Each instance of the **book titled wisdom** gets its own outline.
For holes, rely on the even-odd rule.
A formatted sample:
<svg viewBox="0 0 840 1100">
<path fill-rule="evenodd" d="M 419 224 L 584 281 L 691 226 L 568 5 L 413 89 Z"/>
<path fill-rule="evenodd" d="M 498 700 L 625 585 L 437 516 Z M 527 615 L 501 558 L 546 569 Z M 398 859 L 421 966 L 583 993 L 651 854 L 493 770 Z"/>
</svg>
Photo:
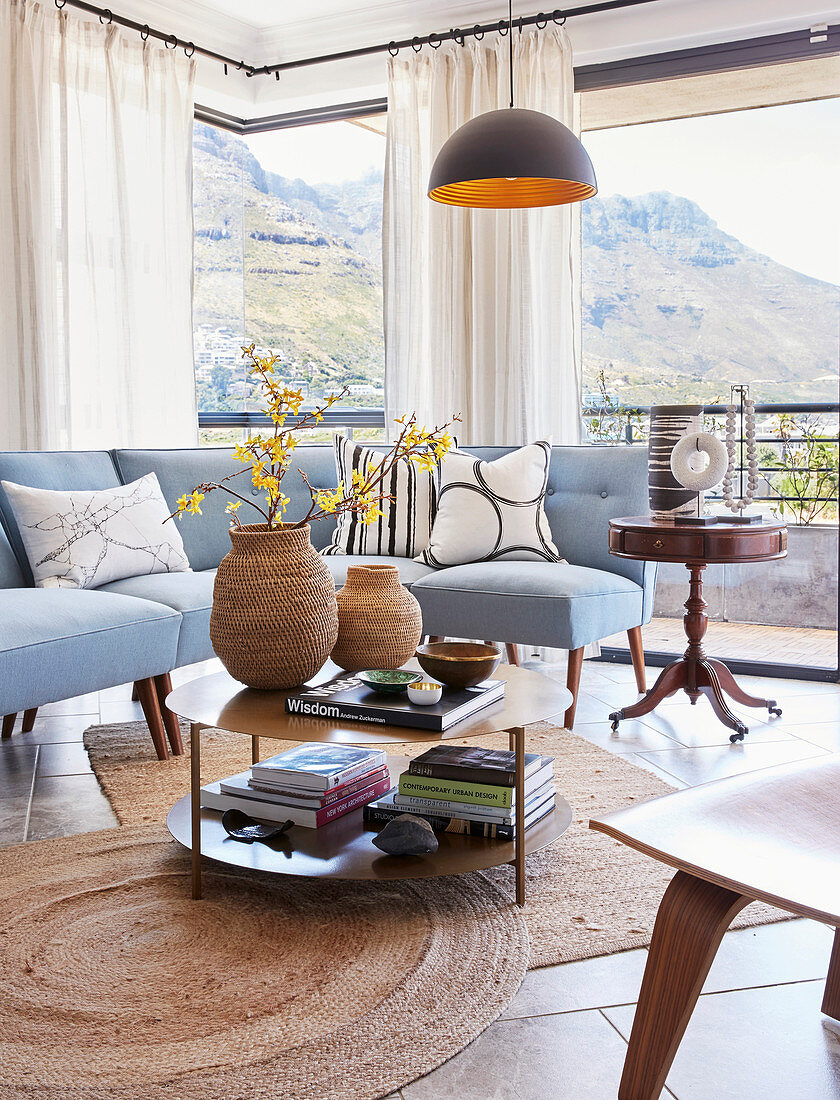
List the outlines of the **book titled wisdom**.
<svg viewBox="0 0 840 1100">
<path fill-rule="evenodd" d="M 436 704 L 423 706 L 411 703 L 406 694 L 384 695 L 371 690 L 355 677 L 345 674 L 319 685 L 306 688 L 286 697 L 285 708 L 287 713 L 299 716 L 337 721 L 347 720 L 418 728 L 441 732 L 502 698 L 505 692 L 505 682 L 501 680 L 487 680 L 472 688 L 458 689 L 444 687 L 440 701 Z"/>
</svg>

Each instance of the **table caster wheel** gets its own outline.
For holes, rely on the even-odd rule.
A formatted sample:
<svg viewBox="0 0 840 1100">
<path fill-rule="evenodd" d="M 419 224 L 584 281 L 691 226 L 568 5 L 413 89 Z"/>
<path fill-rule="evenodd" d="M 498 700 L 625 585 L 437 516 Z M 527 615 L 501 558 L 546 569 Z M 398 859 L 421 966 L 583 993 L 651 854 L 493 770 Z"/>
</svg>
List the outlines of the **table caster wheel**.
<svg viewBox="0 0 840 1100">
<path fill-rule="evenodd" d="M 731 743 L 740 742 L 744 740 L 744 732 L 738 732 L 731 735 L 729 739 Z"/>
<path fill-rule="evenodd" d="M 611 722 L 611 730 L 614 734 L 617 732 L 621 716 L 619 712 L 615 712 L 611 714 L 610 713 L 609 718 Z"/>
<path fill-rule="evenodd" d="M 767 707 L 769 715 L 778 717 L 782 715 L 782 711 L 780 707 L 777 706 L 773 700 L 767 702 Z"/>
</svg>

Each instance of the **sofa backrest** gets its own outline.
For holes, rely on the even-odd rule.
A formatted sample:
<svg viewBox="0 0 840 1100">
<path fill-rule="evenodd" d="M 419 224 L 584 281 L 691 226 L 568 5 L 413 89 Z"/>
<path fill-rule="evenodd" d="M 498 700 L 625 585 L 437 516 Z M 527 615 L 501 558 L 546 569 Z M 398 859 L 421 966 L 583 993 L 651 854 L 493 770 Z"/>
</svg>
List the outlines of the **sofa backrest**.
<svg viewBox="0 0 840 1100">
<path fill-rule="evenodd" d="M 116 466 L 125 482 L 133 481 L 151 471 L 156 473 L 168 505 L 174 511 L 178 497 L 189 492 L 201 482 L 217 482 L 241 467 L 232 457 L 232 447 L 202 448 L 174 450 L 149 450 L 121 449 L 113 452 Z M 215 568 L 230 549 L 230 518 L 225 513 L 225 505 L 233 498 L 222 489 L 207 495 L 201 505 L 202 517 L 186 516 L 180 523 L 180 531 L 191 567 L 196 570 Z M 291 519 L 301 518 L 308 510 L 311 498 L 297 471 L 298 467 L 305 470 L 314 488 L 334 488 L 336 478 L 333 448 L 329 446 L 300 446 L 295 453 L 295 462 L 283 481 L 283 493 L 291 499 L 286 514 Z M 312 525 L 312 543 L 319 549 L 328 543 L 335 528 L 335 520 L 325 519 Z M 246 473 L 231 482 L 231 487 L 243 496 L 264 505 L 264 492 L 253 488 Z M 241 522 L 258 522 L 260 518 L 256 512 L 243 506 L 240 516 Z"/>
<path fill-rule="evenodd" d="M 608 520 L 615 517 L 647 513 L 647 460 L 645 448 L 584 446 L 553 447 L 545 506 L 554 539 L 562 555 L 573 564 L 608 570 L 641 583 L 645 564 L 612 557 L 608 550 Z M 170 508 L 174 509 L 177 498 L 203 481 L 218 481 L 237 468 L 229 447 L 179 450 L 115 450 L 115 463 L 124 481 L 132 481 L 154 469 Z M 204 499 L 201 517 L 185 517 L 180 528 L 189 560 L 194 569 L 214 568 L 229 549 L 229 519 L 224 510 L 230 497 L 219 489 Z M 336 478 L 332 446 L 299 446 L 294 466 L 284 479 L 283 490 L 291 499 L 287 514 L 291 518 L 301 518 L 309 508 L 309 495 L 295 469 L 304 469 L 314 488 L 334 487 Z M 312 524 L 312 542 L 319 549 L 328 543 L 335 526 L 333 519 Z M 481 459 L 492 460 L 516 448 L 506 446 L 463 448 Z M 262 492 L 253 489 L 246 474 L 232 483 L 243 495 L 261 502 Z"/>
<path fill-rule="evenodd" d="M 57 451 L 43 452 L 27 451 L 23 452 L 0 452 L 0 480 L 36 488 L 61 490 L 114 488 L 121 483 L 110 452 L 104 451 Z M 17 560 L 26 585 L 34 583 L 17 524 L 7 497 L 0 484 L 0 517 Z"/>
<path fill-rule="evenodd" d="M 0 523 L 0 589 L 26 587 L 26 581 L 22 568 L 15 555 L 4 529 Z"/>
</svg>

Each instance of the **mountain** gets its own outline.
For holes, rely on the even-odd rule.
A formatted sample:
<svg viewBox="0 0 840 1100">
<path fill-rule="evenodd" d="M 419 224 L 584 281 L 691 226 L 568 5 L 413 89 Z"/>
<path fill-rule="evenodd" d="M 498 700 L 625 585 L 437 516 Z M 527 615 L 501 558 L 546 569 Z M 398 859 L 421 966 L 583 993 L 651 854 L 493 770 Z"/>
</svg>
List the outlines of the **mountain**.
<svg viewBox="0 0 840 1100">
<path fill-rule="evenodd" d="M 748 381 L 759 400 L 837 400 L 839 287 L 803 275 L 751 249 L 724 231 L 691 200 L 662 191 L 631 198 L 616 196 L 588 201 L 582 211 L 583 347 L 586 391 L 597 392 L 596 375 L 603 368 L 611 395 L 643 404 L 670 399 L 727 397 L 729 382 Z"/>
<path fill-rule="evenodd" d="M 662 191 L 635 197 L 594 198 L 582 206 L 582 319 L 585 393 L 598 393 L 597 375 L 603 371 L 611 397 L 630 403 L 728 398 L 730 382 L 749 381 L 758 400 L 837 400 L 839 288 L 783 266 L 726 233 L 691 200 Z M 281 352 L 288 365 L 287 374 L 308 381 L 314 394 L 345 385 L 381 387 L 384 369 L 381 260 L 382 178 L 380 171 L 340 184 L 315 184 L 265 171 L 244 141 L 216 128 L 196 123 L 194 153 L 195 269 L 195 327 L 200 396 L 204 409 L 226 407 L 227 395 L 242 400 L 232 381 L 243 376 L 233 356 L 244 339 Z M 355 404 L 380 404 L 381 396 L 359 393 L 350 400 Z"/>
<path fill-rule="evenodd" d="M 381 172 L 341 185 L 311 185 L 265 172 L 243 141 L 215 128 L 196 124 L 194 147 L 194 200 L 195 256 L 194 306 L 200 402 L 206 410 L 227 407 L 226 394 L 243 372 L 237 360 L 239 342 L 254 340 L 259 346 L 280 352 L 288 366 L 287 375 L 306 380 L 315 394 L 351 384 L 381 386 L 384 367 L 381 259 Z M 378 404 L 369 397 L 355 404 Z"/>
</svg>

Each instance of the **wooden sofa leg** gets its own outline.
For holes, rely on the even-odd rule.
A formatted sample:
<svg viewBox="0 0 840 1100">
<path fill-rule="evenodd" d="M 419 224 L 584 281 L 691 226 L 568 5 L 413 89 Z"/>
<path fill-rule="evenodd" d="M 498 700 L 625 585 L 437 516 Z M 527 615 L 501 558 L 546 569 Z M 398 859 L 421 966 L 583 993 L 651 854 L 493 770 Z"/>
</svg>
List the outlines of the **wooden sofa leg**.
<svg viewBox="0 0 840 1100">
<path fill-rule="evenodd" d="M 155 686 L 163 722 L 173 755 L 183 755 L 184 747 L 178 717 L 166 707 L 165 702 L 166 697 L 173 690 L 170 673 L 164 673 L 154 678 Z"/>
<path fill-rule="evenodd" d="M 37 714 L 38 707 L 25 710 L 22 725 L 22 732 L 27 733 L 32 731 Z"/>
<path fill-rule="evenodd" d="M 508 663 L 512 666 L 518 667 L 520 663 L 519 660 L 517 645 L 513 643 L 505 643 L 505 650 Z"/>
<path fill-rule="evenodd" d="M 826 1015 L 840 1022 L 840 928 L 836 928 L 835 934 L 821 1011 Z"/>
<path fill-rule="evenodd" d="M 659 906 L 618 1094 L 619 1100 L 658 1100 L 675 1055 L 723 936 L 736 914 L 752 899 L 679 870 L 668 887 Z"/>
<path fill-rule="evenodd" d="M 628 629 L 627 633 L 632 663 L 635 675 L 637 689 L 640 694 L 646 694 L 646 684 L 645 661 L 641 625 Z"/>
<path fill-rule="evenodd" d="M 17 712 L 3 716 L 2 723 L 2 738 L 7 739 L 11 737 L 14 725 L 17 717 Z"/>
<path fill-rule="evenodd" d="M 132 691 L 131 702 L 138 702 L 140 699 L 138 688 L 136 683 L 134 683 Z"/>
<path fill-rule="evenodd" d="M 569 651 L 568 656 L 567 676 L 566 685 L 572 696 L 572 702 L 565 714 L 564 723 L 565 728 L 571 730 L 574 724 L 575 714 L 583 661 L 584 647 Z"/>
<path fill-rule="evenodd" d="M 158 758 L 162 760 L 168 759 L 169 754 L 167 749 L 165 733 L 154 679 L 150 677 L 136 682 L 139 698 Z"/>
</svg>

